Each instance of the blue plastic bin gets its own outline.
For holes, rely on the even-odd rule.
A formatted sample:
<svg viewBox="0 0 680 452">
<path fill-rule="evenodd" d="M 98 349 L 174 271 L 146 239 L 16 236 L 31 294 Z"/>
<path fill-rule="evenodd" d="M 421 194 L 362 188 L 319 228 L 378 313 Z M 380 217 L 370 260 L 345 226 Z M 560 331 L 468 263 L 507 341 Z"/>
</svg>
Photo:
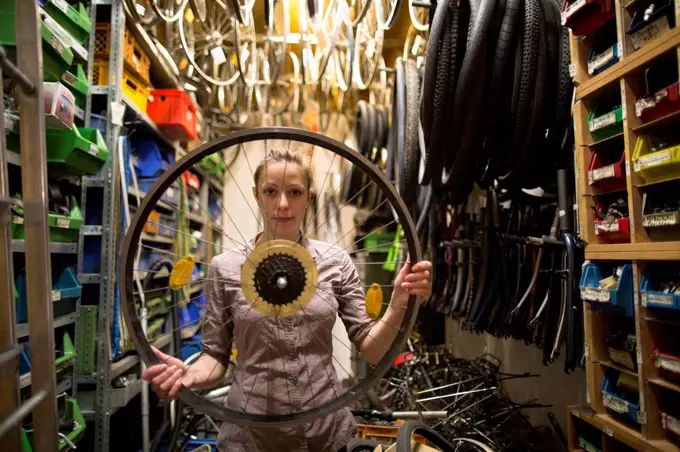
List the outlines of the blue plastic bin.
<svg viewBox="0 0 680 452">
<path fill-rule="evenodd" d="M 74 270 L 70 267 L 66 267 L 53 284 L 52 295 L 52 301 L 55 302 L 80 297 L 82 293 L 82 287 Z M 25 323 L 28 321 L 27 316 L 27 302 L 26 279 L 24 273 L 18 273 L 15 278 L 15 285 L 18 292 L 19 296 L 16 302 L 16 323 Z"/>
<path fill-rule="evenodd" d="M 158 145 L 155 141 L 149 140 L 132 140 L 131 148 L 134 154 L 133 161 L 134 168 L 138 178 L 158 178 L 166 169 L 170 165 L 171 161 L 169 154 L 162 154 Z"/>
<path fill-rule="evenodd" d="M 164 201 L 175 205 L 178 203 L 180 187 L 176 184 L 173 184 L 163 195 L 160 199 Z M 152 188 L 155 184 L 157 182 L 157 178 L 139 178 L 138 181 L 139 190 L 145 193 L 150 192 Z"/>
<path fill-rule="evenodd" d="M 668 309 L 680 310 L 680 295 L 658 291 L 657 289 L 660 283 L 659 278 L 660 277 L 659 272 L 655 271 L 655 265 L 649 265 L 646 270 L 642 278 L 640 286 L 641 302 L 643 306 L 650 307 Z"/>
<path fill-rule="evenodd" d="M 619 279 L 619 283 L 617 289 L 603 289 L 599 287 L 599 280 L 605 279 L 599 266 L 607 264 L 599 264 L 589 263 L 584 266 L 579 285 L 582 299 L 591 304 L 592 308 L 596 310 L 617 310 L 623 312 L 628 318 L 634 315 L 633 287 L 632 264 L 627 264 L 623 265 L 622 273 Z"/>
<path fill-rule="evenodd" d="M 90 116 L 90 128 L 97 129 L 105 138 L 107 131 L 107 120 L 106 116 L 96 114 L 92 113 Z"/>
<path fill-rule="evenodd" d="M 639 407 L 639 403 L 634 403 L 626 400 L 614 394 L 615 393 L 611 390 L 616 387 L 620 372 L 612 369 L 606 373 L 601 387 L 601 393 L 603 400 L 603 405 L 614 415 L 633 422 L 634 423 L 639 424 L 638 417 Z"/>
</svg>

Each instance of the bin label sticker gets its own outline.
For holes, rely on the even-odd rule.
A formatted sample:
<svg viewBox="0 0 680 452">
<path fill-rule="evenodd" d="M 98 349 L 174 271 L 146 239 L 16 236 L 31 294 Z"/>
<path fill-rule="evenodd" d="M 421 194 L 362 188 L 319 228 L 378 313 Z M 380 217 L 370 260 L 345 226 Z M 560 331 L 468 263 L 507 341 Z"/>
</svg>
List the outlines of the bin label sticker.
<svg viewBox="0 0 680 452">
<path fill-rule="evenodd" d="M 71 73 L 69 72 L 65 72 L 62 77 L 62 80 L 70 84 L 75 86 L 77 82 L 77 78 Z"/>
<path fill-rule="evenodd" d="M 657 39 L 662 34 L 670 29 L 667 17 L 664 15 L 652 23 L 646 26 L 640 30 L 632 34 L 631 37 L 633 44 L 636 50 L 639 49 L 646 44 Z"/>
<path fill-rule="evenodd" d="M 24 218 L 20 216 L 14 216 L 13 214 L 12 219 L 12 223 L 17 224 L 23 224 L 24 222 Z"/>
<path fill-rule="evenodd" d="M 89 149 L 88 148 L 89 153 L 97 157 L 99 150 L 94 144 L 90 144 Z"/>
<path fill-rule="evenodd" d="M 663 412 L 662 416 L 663 424 L 665 429 L 673 432 L 680 435 L 680 421 L 676 418 Z"/>
<path fill-rule="evenodd" d="M 607 114 L 596 118 L 590 121 L 589 128 L 591 132 L 604 128 L 608 126 L 616 123 L 616 112 L 611 112 Z"/>
<path fill-rule="evenodd" d="M 661 227 L 674 226 L 678 224 L 678 212 L 663 213 L 657 214 L 643 215 L 643 219 L 642 223 L 643 227 Z"/>
<path fill-rule="evenodd" d="M 604 220 L 606 221 L 602 221 L 595 224 L 596 232 L 597 234 L 599 231 L 608 232 L 618 232 L 619 230 L 619 225 L 618 221 Z"/>
<path fill-rule="evenodd" d="M 655 367 L 664 369 L 674 373 L 680 373 L 680 362 L 671 359 L 660 357 L 655 360 Z"/>
<path fill-rule="evenodd" d="M 613 163 L 612 165 L 608 165 L 604 167 L 599 168 L 592 171 L 593 181 L 598 181 L 604 179 L 610 178 L 615 176 L 615 169 Z"/>
<path fill-rule="evenodd" d="M 646 156 L 636 159 L 635 164 L 635 172 L 639 171 L 645 168 L 656 166 L 671 160 L 671 154 L 670 150 L 655 152 Z"/>
<path fill-rule="evenodd" d="M 581 8 L 586 5 L 586 0 L 579 0 L 568 7 L 566 11 L 561 14 L 562 24 L 562 25 L 566 25 L 566 20 L 574 14 Z"/>
<path fill-rule="evenodd" d="M 609 348 L 609 353 L 610 359 L 614 362 L 622 365 L 627 368 L 632 370 L 635 368 L 635 364 L 632 357 L 631 358 L 631 353 L 625 351 L 612 348 Z"/>
<path fill-rule="evenodd" d="M 61 291 L 59 290 L 52 290 L 52 301 L 55 302 L 60 301 L 61 299 Z"/>
<path fill-rule="evenodd" d="M 56 7 L 60 9 L 64 14 L 68 14 L 68 7 L 69 5 L 63 0 L 52 0 L 52 4 Z"/>
<path fill-rule="evenodd" d="M 69 228 L 70 223 L 70 219 L 68 218 L 57 218 L 56 221 L 56 226 L 60 228 Z"/>
<path fill-rule="evenodd" d="M 646 303 L 651 304 L 669 306 L 674 306 L 674 299 L 672 294 L 665 295 L 648 293 L 646 296 Z"/>
<path fill-rule="evenodd" d="M 628 406 L 626 402 L 616 399 L 606 394 L 603 398 L 603 402 L 604 406 L 620 414 L 624 414 L 628 413 Z"/>
</svg>

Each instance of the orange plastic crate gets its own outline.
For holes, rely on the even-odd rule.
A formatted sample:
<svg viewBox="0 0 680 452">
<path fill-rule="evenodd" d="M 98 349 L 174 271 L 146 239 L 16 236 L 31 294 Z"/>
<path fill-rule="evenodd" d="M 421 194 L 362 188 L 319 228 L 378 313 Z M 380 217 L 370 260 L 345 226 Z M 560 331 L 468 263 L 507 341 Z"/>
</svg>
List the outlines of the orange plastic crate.
<svg viewBox="0 0 680 452">
<path fill-rule="evenodd" d="M 124 50 L 123 57 L 125 66 L 145 83 L 150 85 L 150 59 L 129 31 L 126 28 L 124 39 Z M 98 58 L 108 58 L 110 46 L 110 23 L 97 23 L 95 35 L 95 56 Z"/>
<path fill-rule="evenodd" d="M 197 139 L 197 124 L 196 107 L 193 103 L 188 95 L 185 91 L 176 89 L 161 89 L 151 91 L 151 101 L 148 105 L 148 115 L 164 133 L 174 140 L 185 141 L 191 141 Z"/>
<path fill-rule="evenodd" d="M 148 98 L 152 88 L 124 68 L 122 89 L 123 93 L 138 107 L 146 113 Z M 109 65 L 108 60 L 100 60 L 98 59 L 94 61 L 92 74 L 92 85 L 108 85 Z"/>
</svg>

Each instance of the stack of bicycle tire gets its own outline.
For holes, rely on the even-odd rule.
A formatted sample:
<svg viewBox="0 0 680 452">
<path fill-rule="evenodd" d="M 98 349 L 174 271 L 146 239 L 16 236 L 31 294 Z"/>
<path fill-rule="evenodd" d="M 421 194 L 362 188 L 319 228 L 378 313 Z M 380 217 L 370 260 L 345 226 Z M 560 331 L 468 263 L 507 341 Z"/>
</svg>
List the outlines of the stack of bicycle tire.
<svg viewBox="0 0 680 452">
<path fill-rule="evenodd" d="M 570 55 L 568 30 L 560 24 L 559 4 L 554 0 L 482 0 L 475 2 L 444 0 L 438 3 L 433 15 L 424 74 L 420 113 L 426 152 L 424 172 L 421 183 L 432 185 L 437 194 L 446 194 L 451 203 L 458 204 L 468 197 L 474 183 L 486 187 L 496 182 L 504 189 L 515 191 L 522 188 L 554 187 L 557 168 L 564 167 L 570 158 L 571 142 L 567 137 L 570 129 L 573 86 L 569 74 Z"/>
</svg>

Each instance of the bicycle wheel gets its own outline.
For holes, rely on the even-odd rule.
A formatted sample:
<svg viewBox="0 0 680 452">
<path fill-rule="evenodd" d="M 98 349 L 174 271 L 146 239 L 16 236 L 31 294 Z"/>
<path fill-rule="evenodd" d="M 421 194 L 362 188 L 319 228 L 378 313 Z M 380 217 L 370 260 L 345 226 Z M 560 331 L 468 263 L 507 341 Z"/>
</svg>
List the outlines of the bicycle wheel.
<svg viewBox="0 0 680 452">
<path fill-rule="evenodd" d="M 204 325 L 204 352 L 210 353 L 211 331 L 224 332 L 234 338 L 223 343 L 224 354 L 235 346 L 237 369 L 251 369 L 245 374 L 237 373 L 225 401 L 212 402 L 184 387 L 178 397 L 192 408 L 216 420 L 244 426 L 290 426 L 314 420 L 341 409 L 360 398 L 389 369 L 408 338 L 416 316 L 416 296 L 402 294 L 400 304 L 386 309 L 381 300 L 364 305 L 364 292 L 355 267 L 374 264 L 360 260 L 372 249 L 384 248 L 385 244 L 375 240 L 373 229 L 379 222 L 380 230 L 393 231 L 401 224 L 402 236 L 388 240 L 389 246 L 401 245 L 400 264 L 408 253 L 412 262 L 420 261 L 420 248 L 411 217 L 391 184 L 369 160 L 341 143 L 321 135 L 297 129 L 274 127 L 239 131 L 206 144 L 184 156 L 161 175 L 139 205 L 124 240 L 121 257 L 121 303 L 125 320 L 139 355 L 148 366 L 158 363 L 141 328 L 135 277 L 150 273 L 145 263 L 149 254 L 168 256 L 176 262 L 168 282 L 158 283 L 172 288 L 177 297 L 172 300 L 196 314 L 179 327 L 184 329 Z M 313 232 L 304 224 L 290 228 L 309 203 L 280 221 L 254 195 L 246 196 L 243 185 L 250 189 L 261 158 L 272 148 L 295 149 L 311 157 L 307 169 L 321 176 L 312 186 L 320 204 L 335 196 L 325 196 L 328 183 L 338 192 L 344 185 L 336 182 L 344 160 L 352 164 L 352 171 L 366 173 L 367 181 L 354 198 L 374 184 L 385 201 L 361 215 L 369 221 L 336 233 L 340 236 L 331 244 L 309 238 L 323 235 L 324 222 Z M 195 166 L 211 155 L 224 162 L 226 150 L 241 150 L 233 166 L 225 168 L 224 193 L 236 193 L 240 200 L 224 203 L 222 193 L 204 177 L 203 165 Z M 375 366 L 365 377 L 347 369 L 353 360 L 361 360 L 354 346 L 366 338 L 375 346 L 370 360 Z M 153 210 L 176 213 L 176 224 L 162 224 L 164 236 L 152 235 L 144 229 L 158 222 Z M 277 167 L 267 163 L 259 172 L 258 197 L 275 189 L 270 175 Z M 286 170 L 294 172 L 306 183 L 305 165 L 284 164 L 282 180 L 286 181 Z M 351 198 L 334 211 L 345 221 L 352 216 Z M 264 227 L 276 240 L 255 243 L 256 233 Z M 337 381 L 342 372 L 355 385 L 343 393 Z M 347 327 L 347 337 L 333 329 L 338 314 Z M 387 331 L 379 342 L 374 336 L 373 324 Z M 389 282 L 375 281 L 385 293 L 393 289 Z M 292 387 L 288 393 L 278 383 L 289 377 Z M 253 390 L 258 380 L 273 382 L 272 391 L 265 385 Z M 348 250 L 360 259 L 352 265 Z M 242 328 L 247 328 L 249 339 L 245 340 Z M 317 206 L 320 215 L 325 206 Z M 214 235 L 221 240 L 209 240 Z"/>
<path fill-rule="evenodd" d="M 380 1 L 376 1 L 371 3 L 370 7 L 366 16 L 362 22 L 356 27 L 356 35 L 354 39 L 355 47 L 354 55 L 355 61 L 355 65 L 354 70 L 356 85 L 361 90 L 367 89 L 373 80 L 380 65 L 384 40 L 384 31 L 379 24 L 379 19 L 382 15 L 382 5 Z"/>
</svg>

